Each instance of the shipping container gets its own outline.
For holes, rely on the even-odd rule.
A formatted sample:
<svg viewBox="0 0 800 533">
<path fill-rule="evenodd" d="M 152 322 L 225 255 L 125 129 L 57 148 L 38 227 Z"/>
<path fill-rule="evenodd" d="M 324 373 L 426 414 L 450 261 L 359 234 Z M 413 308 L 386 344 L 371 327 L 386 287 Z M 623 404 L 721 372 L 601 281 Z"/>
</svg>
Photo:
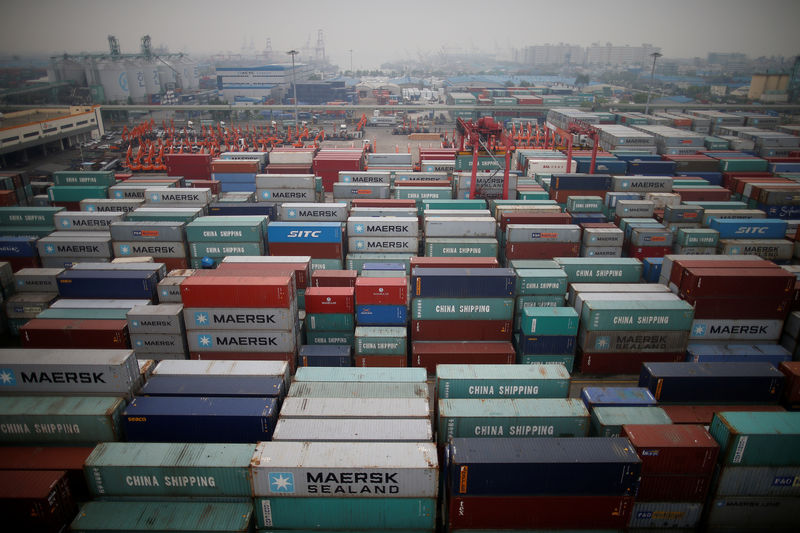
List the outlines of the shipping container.
<svg viewBox="0 0 800 533">
<path fill-rule="evenodd" d="M 66 471 L 60 470 L 41 470 L 37 471 L 17 470 L 0 470 L 0 510 L 3 514 L 3 519 L 9 531 L 54 532 L 63 531 L 76 512 L 77 507 L 69 488 Z"/>
<path fill-rule="evenodd" d="M 253 531 L 253 505 L 249 502 L 197 502 L 175 501 L 166 502 L 116 501 L 94 501 L 82 506 L 77 516 L 72 522 L 70 531 L 77 533 L 88 533 L 114 531 L 161 533 L 191 532 L 198 533 L 244 533 Z"/>
<path fill-rule="evenodd" d="M 651 392 L 647 389 L 642 387 L 607 386 L 588 386 L 581 389 L 581 398 L 590 410 L 597 407 L 628 406 L 632 407 L 637 406 L 656 406 L 657 403 Z"/>
<path fill-rule="evenodd" d="M 306 398 L 417 398 L 428 399 L 430 394 L 427 384 L 417 383 L 337 383 L 305 382 L 303 383 L 295 383 L 290 387 L 288 397 Z"/>
<path fill-rule="evenodd" d="M 633 506 L 629 524 L 631 528 L 641 528 L 646 529 L 655 528 L 670 529 L 683 528 L 693 530 L 699 523 L 702 515 L 703 503 L 681 502 L 645 502 L 637 501 Z"/>
<path fill-rule="evenodd" d="M 429 375 L 434 375 L 438 366 L 449 363 L 491 365 L 507 365 L 515 362 L 516 355 L 512 343 L 505 341 L 496 342 L 486 341 L 478 342 L 472 341 L 432 342 L 414 341 L 411 348 L 411 366 L 425 368 Z"/>
<path fill-rule="evenodd" d="M 623 425 L 630 424 L 670 424 L 671 421 L 666 413 L 660 407 L 648 406 L 606 406 L 601 407 L 594 407 L 591 411 L 591 435 L 605 437 L 616 437 L 621 435 Z"/>
<path fill-rule="evenodd" d="M 283 378 L 285 389 L 290 385 L 290 376 L 288 363 L 281 361 L 239 361 L 235 360 L 221 361 L 210 360 L 206 361 L 161 361 L 152 372 L 152 376 L 226 376 L 234 378 L 242 376 L 277 376 Z"/>
<path fill-rule="evenodd" d="M 527 365 L 441 364 L 436 367 L 437 397 L 441 399 L 484 398 L 566 398 L 568 394 L 570 375 L 564 368 L 558 365 Z"/>
<path fill-rule="evenodd" d="M 396 418 L 387 419 L 377 418 L 372 419 L 288 418 L 280 418 L 276 424 L 272 439 L 276 441 L 325 442 L 335 442 L 339 441 L 384 443 L 389 442 L 430 442 L 433 437 L 431 425 L 428 420 L 404 418 L 400 419 Z"/>
<path fill-rule="evenodd" d="M 280 401 L 285 394 L 283 378 L 279 376 L 242 376 L 234 378 L 223 376 L 179 376 L 158 375 L 150 377 L 140 390 L 138 394 L 142 396 L 192 396 L 215 397 L 243 397 L 276 398 Z"/>
<path fill-rule="evenodd" d="M 280 414 L 281 418 L 333 418 L 356 419 L 399 418 L 415 418 L 426 419 L 430 417 L 431 413 L 427 399 L 419 398 L 361 398 L 289 397 L 284 400 Z"/>
<path fill-rule="evenodd" d="M 708 515 L 704 523 L 709 530 L 714 531 L 720 530 L 729 531 L 791 531 L 796 529 L 797 507 L 797 497 L 769 497 L 731 496 L 714 499 L 708 503 Z"/>
<path fill-rule="evenodd" d="M 712 475 L 719 452 L 719 445 L 703 426 L 683 424 L 625 424 L 621 435 L 629 439 L 642 461 L 642 475 L 661 474 L 679 474 Z"/>
<path fill-rule="evenodd" d="M 721 462 L 726 465 L 755 466 L 775 466 L 800 464 L 800 413 L 794 412 L 733 412 L 723 411 L 715 414 L 710 426 L 709 431 L 719 444 Z"/>
</svg>

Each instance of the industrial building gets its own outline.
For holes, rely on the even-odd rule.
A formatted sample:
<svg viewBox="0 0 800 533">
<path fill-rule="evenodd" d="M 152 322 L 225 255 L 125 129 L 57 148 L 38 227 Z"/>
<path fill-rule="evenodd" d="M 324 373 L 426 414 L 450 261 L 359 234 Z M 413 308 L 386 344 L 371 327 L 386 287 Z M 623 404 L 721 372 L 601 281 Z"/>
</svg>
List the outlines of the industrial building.
<svg viewBox="0 0 800 533">
<path fill-rule="evenodd" d="M 289 63 L 258 66 L 225 66 L 216 68 L 217 86 L 223 100 L 230 103 L 241 101 L 255 101 L 260 102 L 272 99 L 279 99 L 283 91 L 292 83 L 293 79 L 299 82 L 308 80 L 313 71 L 310 65 L 298 63 L 293 66 Z"/>
</svg>

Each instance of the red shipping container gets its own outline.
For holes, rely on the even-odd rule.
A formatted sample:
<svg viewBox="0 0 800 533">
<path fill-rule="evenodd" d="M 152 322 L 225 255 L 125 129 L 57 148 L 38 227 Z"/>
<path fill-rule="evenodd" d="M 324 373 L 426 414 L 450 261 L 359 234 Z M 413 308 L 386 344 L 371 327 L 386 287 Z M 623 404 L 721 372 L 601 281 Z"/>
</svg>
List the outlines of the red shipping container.
<svg viewBox="0 0 800 533">
<path fill-rule="evenodd" d="M 468 321 L 456 320 L 411 320 L 411 334 L 414 341 L 510 341 L 512 333 L 512 321 L 502 320 L 472 320 Z"/>
<path fill-rule="evenodd" d="M 702 425 L 646 424 L 625 424 L 622 429 L 621 436 L 629 438 L 642 462 L 642 475 L 667 474 L 712 475 L 719 451 L 719 444 Z"/>
<path fill-rule="evenodd" d="M 259 163 L 256 159 L 250 160 L 236 160 L 216 159 L 211 161 L 211 169 L 213 173 L 257 173 L 259 170 Z"/>
<path fill-rule="evenodd" d="M 62 470 L 0 470 L 0 510 L 3 514 L 3 519 L 8 531 L 17 532 L 28 531 L 32 533 L 36 532 L 65 531 L 77 511 L 76 501 L 70 493 L 67 473 Z"/>
<path fill-rule="evenodd" d="M 694 319 L 753 319 L 784 320 L 790 311 L 793 300 L 793 295 L 784 297 L 762 298 L 743 297 L 739 298 L 696 298 L 692 304 L 695 308 Z"/>
<path fill-rule="evenodd" d="M 289 275 L 293 275 L 297 289 L 304 289 L 308 287 L 308 281 L 310 277 L 310 261 L 298 263 L 294 262 L 280 263 L 269 263 L 255 262 L 251 263 L 239 262 L 226 262 L 220 263 L 215 272 L 222 274 L 229 275 L 262 276 Z"/>
<path fill-rule="evenodd" d="M 516 211 L 511 214 L 506 214 L 501 216 L 499 222 L 501 231 L 505 231 L 507 224 L 572 224 L 572 218 L 570 214 L 565 213 L 526 211 Z"/>
<path fill-rule="evenodd" d="M 270 256 L 309 256 L 313 258 L 324 259 L 337 259 L 342 260 L 342 243 L 292 243 L 270 242 L 268 244 Z"/>
<path fill-rule="evenodd" d="M 529 242 L 515 243 L 510 242 L 506 244 L 505 253 L 506 260 L 519 259 L 551 259 L 555 257 L 578 257 L 580 250 L 580 243 L 533 243 Z"/>
<path fill-rule="evenodd" d="M 643 362 L 684 362 L 686 357 L 685 352 L 675 353 L 585 353 L 579 348 L 575 366 L 581 373 L 592 374 L 634 374 L 638 376 Z"/>
<path fill-rule="evenodd" d="M 627 249 L 627 256 L 629 257 L 636 258 L 641 260 L 647 258 L 659 258 L 672 253 L 672 246 L 636 246 L 630 243 Z"/>
<path fill-rule="evenodd" d="M 354 287 L 309 287 L 305 293 L 305 311 L 312 314 L 321 313 L 355 313 L 354 300 Z"/>
<path fill-rule="evenodd" d="M 229 360 L 234 361 L 238 360 L 255 361 L 284 361 L 288 362 L 291 375 L 296 372 L 297 354 L 293 352 L 280 353 L 264 352 L 191 352 L 189 358 L 193 360 Z"/>
<path fill-rule="evenodd" d="M 8 257 L 0 258 L 0 260 L 4 261 L 9 263 L 11 267 L 14 272 L 24 268 L 37 268 L 42 267 L 38 256 L 36 257 Z"/>
<path fill-rule="evenodd" d="M 0 206 L 4 206 L 9 207 L 17 205 L 17 197 L 15 192 L 11 190 L 0 190 Z"/>
<path fill-rule="evenodd" d="M 51 202 L 52 207 L 62 207 L 66 209 L 64 210 L 71 211 L 80 211 L 80 202 Z"/>
<path fill-rule="evenodd" d="M 315 287 L 354 287 L 359 273 L 355 270 L 343 270 L 335 269 L 333 270 L 317 270 L 312 273 L 311 280 L 311 285 Z"/>
<path fill-rule="evenodd" d="M 86 460 L 95 447 L 42 447 L 8 446 L 2 448 L 2 454 L 0 454 L 0 470 L 62 470 L 67 472 L 70 491 L 76 501 L 87 501 L 90 497 L 83 469 Z"/>
<path fill-rule="evenodd" d="M 179 269 L 187 269 L 190 267 L 190 263 L 188 259 L 182 258 L 154 258 L 154 263 L 162 263 L 167 267 L 167 271 Z"/>
<path fill-rule="evenodd" d="M 238 277 L 223 275 L 206 274 L 187 277 L 180 285 L 183 305 L 188 308 L 196 307 L 201 308 L 217 307 L 224 308 L 240 307 L 251 308 L 289 308 L 294 302 L 296 297 L 291 276 L 286 275 L 274 276 L 242 276 Z"/>
<path fill-rule="evenodd" d="M 764 405 L 674 405 L 665 404 L 660 406 L 667 414 L 674 424 L 710 425 L 715 413 L 724 411 L 759 412 L 779 412 L 786 411 L 782 406 L 768 404 Z"/>
<path fill-rule="evenodd" d="M 91 320 L 69 319 L 32 319 L 20 328 L 20 336 L 22 347 L 27 348 L 63 348 L 67 346 L 73 348 L 122 349 L 130 347 L 126 320 Z"/>
<path fill-rule="evenodd" d="M 754 257 L 749 259 L 735 260 L 718 260 L 712 259 L 708 260 L 690 259 L 681 259 L 673 262 L 669 277 L 669 281 L 677 287 L 680 287 L 685 270 L 689 268 L 707 268 L 711 269 L 744 268 L 750 269 L 755 268 L 771 268 L 775 269 L 779 268 L 775 263 L 763 259 L 759 257 Z"/>
<path fill-rule="evenodd" d="M 421 257 L 412 257 L 410 260 L 410 267 L 413 273 L 414 268 L 499 268 L 499 263 L 497 259 L 492 257 L 431 257 L 423 256 Z"/>
<path fill-rule="evenodd" d="M 392 208 L 412 208 L 416 209 L 416 201 L 412 199 L 353 199 L 350 203 L 351 207 L 363 207 L 367 208 L 369 207 Z"/>
<path fill-rule="evenodd" d="M 406 276 L 402 277 L 357 277 L 355 285 L 355 300 L 357 305 L 406 305 L 408 301 L 408 282 Z"/>
<path fill-rule="evenodd" d="M 555 200 L 559 203 L 566 203 L 570 196 L 599 196 L 604 199 L 605 199 L 606 190 L 556 190 L 551 188 L 549 192 L 550 199 Z"/>
<path fill-rule="evenodd" d="M 772 179 L 773 177 L 771 173 L 767 172 L 722 172 L 722 186 L 730 190 L 735 193 L 740 194 L 744 186 L 739 187 L 738 182 L 741 180 L 746 180 L 750 178 L 765 178 Z"/>
<path fill-rule="evenodd" d="M 702 503 L 706 500 L 711 482 L 711 475 L 642 475 L 639 488 L 636 497 L 636 501 L 647 501 L 698 502 Z"/>
<path fill-rule="evenodd" d="M 498 529 L 619 529 L 627 527 L 634 501 L 632 496 L 590 496 L 464 497 L 454 497 L 449 502 L 447 523 L 449 528 Z"/>
<path fill-rule="evenodd" d="M 217 195 L 221 193 L 221 188 L 222 182 L 214 180 L 195 179 L 191 179 L 186 182 L 188 187 L 195 188 L 210 188 L 211 194 L 215 194 Z"/>
<path fill-rule="evenodd" d="M 447 180 L 399 180 L 394 182 L 394 187 L 451 187 L 451 182 Z"/>
<path fill-rule="evenodd" d="M 724 188 L 720 187 L 694 188 L 685 188 L 675 187 L 672 192 L 680 195 L 682 202 L 693 201 L 730 201 L 730 191 Z"/>
<path fill-rule="evenodd" d="M 516 360 L 516 353 L 511 343 L 506 341 L 492 342 L 474 342 L 464 341 L 442 342 L 427 342 L 413 341 L 412 348 L 411 365 L 415 367 L 425 367 L 429 375 L 436 375 L 436 364 L 514 364 Z"/>
<path fill-rule="evenodd" d="M 786 378 L 782 395 L 783 403 L 791 409 L 797 409 L 800 405 L 800 362 L 781 362 L 778 369 L 784 374 Z"/>
<path fill-rule="evenodd" d="M 407 357 L 404 355 L 355 355 L 355 367 L 385 367 L 402 368 L 407 367 Z"/>
<path fill-rule="evenodd" d="M 692 304 L 697 298 L 712 297 L 738 297 L 745 291 L 754 295 L 785 297 L 793 294 L 796 278 L 793 274 L 781 268 L 765 269 L 761 268 L 749 269 L 730 268 L 722 269 L 692 267 L 684 269 L 679 289 L 680 297 Z"/>
</svg>

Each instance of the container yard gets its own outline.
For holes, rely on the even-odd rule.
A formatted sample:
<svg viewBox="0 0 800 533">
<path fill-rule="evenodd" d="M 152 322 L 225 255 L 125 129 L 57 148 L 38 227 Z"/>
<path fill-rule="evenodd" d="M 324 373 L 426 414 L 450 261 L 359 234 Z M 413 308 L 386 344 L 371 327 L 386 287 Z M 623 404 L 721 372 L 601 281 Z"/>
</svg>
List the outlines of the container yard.
<svg viewBox="0 0 800 533">
<path fill-rule="evenodd" d="M 406 145 L 385 136 L 366 142 L 316 140 L 299 130 L 288 144 L 276 131 L 206 127 L 198 132 L 198 152 L 184 150 L 185 134 L 169 128 L 154 141 L 148 123 L 128 132 L 127 171 L 63 171 L 26 196 L 27 174 L 0 172 L 15 201 L 0 208 L 0 287 L 3 345 L 0 349 L 0 503 L 15 531 L 506 531 L 795 531 L 800 440 L 800 144 L 752 115 L 693 110 L 689 113 L 597 113 L 570 107 L 550 107 L 540 121 L 523 125 L 464 115 L 443 136 Z M 450 93 L 452 104 L 540 106 L 548 95 L 501 90 Z M 126 97 L 142 101 L 153 87 L 129 87 Z M 154 66 L 133 61 L 111 65 L 130 72 Z M 711 135 L 752 143 L 710 144 Z"/>
</svg>

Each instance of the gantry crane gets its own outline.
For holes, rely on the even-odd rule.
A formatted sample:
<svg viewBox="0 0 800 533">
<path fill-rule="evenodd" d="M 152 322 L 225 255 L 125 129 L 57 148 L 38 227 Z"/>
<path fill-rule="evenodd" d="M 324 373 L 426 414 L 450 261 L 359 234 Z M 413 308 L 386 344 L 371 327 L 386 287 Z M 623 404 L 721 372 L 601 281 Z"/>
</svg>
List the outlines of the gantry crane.
<svg viewBox="0 0 800 533">
<path fill-rule="evenodd" d="M 470 199 L 476 198 L 476 193 L 478 158 L 479 152 L 491 157 L 503 171 L 503 184 L 502 199 L 508 199 L 510 161 L 511 155 L 515 148 L 513 141 L 506 133 L 502 125 L 498 123 L 491 117 L 482 117 L 475 123 L 458 118 L 456 126 L 459 137 L 459 152 L 472 151 L 472 162 L 470 192 Z M 504 156 L 504 165 L 500 164 L 496 156 Z"/>
</svg>

